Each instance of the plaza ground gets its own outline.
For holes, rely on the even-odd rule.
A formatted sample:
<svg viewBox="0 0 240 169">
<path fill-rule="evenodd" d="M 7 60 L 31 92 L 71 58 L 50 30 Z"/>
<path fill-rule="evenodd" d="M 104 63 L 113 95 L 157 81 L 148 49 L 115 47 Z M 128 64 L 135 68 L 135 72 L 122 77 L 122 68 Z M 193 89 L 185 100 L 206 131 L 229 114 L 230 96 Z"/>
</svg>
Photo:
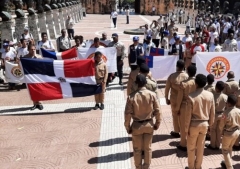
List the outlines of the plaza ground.
<svg viewBox="0 0 240 169">
<path fill-rule="evenodd" d="M 127 66 L 127 59 L 125 59 L 124 76 L 124 86 L 119 86 L 117 78 L 110 85 L 106 93 L 105 109 L 103 111 L 97 110 L 92 110 L 94 104 L 94 97 L 75 98 L 71 99 L 49 101 L 43 102 L 44 110 L 42 111 L 37 110 L 31 111 L 28 109 L 33 106 L 26 88 L 19 91 L 8 91 L 4 86 L 0 86 L 0 169 L 87 169 L 134 169 L 131 136 L 126 133 L 124 126 L 124 111 L 126 99 L 126 82 L 128 77 L 129 69 Z M 159 88 L 161 110 L 163 114 L 163 120 L 158 130 L 154 132 L 152 148 L 153 152 L 151 169 L 179 169 L 187 167 L 187 153 L 176 149 L 179 139 L 172 138 L 169 133 L 173 130 L 170 106 L 166 105 L 164 97 L 164 88 Z M 124 29 L 133 29 L 157 19 L 159 16 L 144 16 L 136 15 L 130 16 L 130 24 L 126 25 L 126 19 L 124 15 L 119 16 L 117 22 L 117 28 L 113 28 L 109 15 L 88 15 L 80 23 L 75 24 L 75 35 L 84 35 L 84 39 L 92 39 L 97 36 L 101 36 L 101 32 L 106 32 L 109 39 L 112 33 L 118 33 L 121 41 L 128 47 L 132 42 L 133 35 L 129 35 L 123 34 Z M 202 169 L 221 168 L 220 163 L 223 158 L 220 150 L 218 151 L 212 151 L 205 149 Z M 234 168 L 240 168 L 240 151 L 233 151 Z M 184 31 L 184 25 L 178 25 L 180 34 Z M 141 41 L 143 36 L 140 36 Z"/>
</svg>

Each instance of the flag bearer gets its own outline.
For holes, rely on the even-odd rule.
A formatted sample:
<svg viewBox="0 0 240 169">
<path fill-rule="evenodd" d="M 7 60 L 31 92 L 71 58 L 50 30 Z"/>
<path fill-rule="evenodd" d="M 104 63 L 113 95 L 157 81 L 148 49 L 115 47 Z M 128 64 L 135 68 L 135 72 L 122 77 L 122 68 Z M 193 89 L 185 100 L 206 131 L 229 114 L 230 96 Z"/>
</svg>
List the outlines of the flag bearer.
<svg viewBox="0 0 240 169">
<path fill-rule="evenodd" d="M 239 136 L 240 120 L 240 111 L 239 109 L 235 107 L 237 102 L 237 97 L 234 95 L 229 95 L 227 101 L 227 108 L 222 115 L 220 125 L 220 129 L 223 133 L 222 144 L 222 152 L 224 157 L 224 161 L 222 161 L 221 165 L 225 168 L 229 169 L 233 169 L 231 158 L 232 154 L 232 148 L 235 142 Z"/>
<path fill-rule="evenodd" d="M 102 53 L 98 51 L 96 52 L 95 53 L 94 59 L 95 61 L 95 75 L 96 81 L 97 83 L 102 85 L 102 92 L 100 94 L 96 94 L 95 96 L 95 100 L 96 104 L 94 108 L 94 110 L 95 110 L 99 108 L 101 109 L 99 110 L 103 110 L 104 108 L 104 98 L 106 85 L 108 74 L 108 72 L 107 67 L 102 58 Z"/>
</svg>

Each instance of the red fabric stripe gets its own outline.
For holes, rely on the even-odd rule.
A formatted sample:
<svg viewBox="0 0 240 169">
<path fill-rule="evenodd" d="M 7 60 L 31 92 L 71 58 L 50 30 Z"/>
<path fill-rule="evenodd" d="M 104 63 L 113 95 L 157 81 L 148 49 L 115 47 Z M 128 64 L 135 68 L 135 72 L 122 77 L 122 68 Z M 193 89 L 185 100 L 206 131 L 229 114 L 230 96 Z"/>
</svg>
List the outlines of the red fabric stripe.
<svg viewBox="0 0 240 169">
<path fill-rule="evenodd" d="M 91 59 L 86 59 L 84 60 L 64 60 L 64 71 L 65 77 L 74 78 L 81 77 L 94 76 L 95 74 L 95 70 L 94 61 Z"/>
<path fill-rule="evenodd" d="M 35 101 L 52 100 L 58 99 L 62 99 L 62 92 L 61 88 L 60 83 L 57 83 L 54 82 L 50 83 L 35 83 L 27 84 L 28 86 L 29 92 L 32 100 Z"/>
<path fill-rule="evenodd" d="M 70 49 L 66 51 L 62 52 L 62 60 L 69 59 L 77 57 L 77 53 L 76 48 L 71 48 L 73 49 Z"/>
</svg>

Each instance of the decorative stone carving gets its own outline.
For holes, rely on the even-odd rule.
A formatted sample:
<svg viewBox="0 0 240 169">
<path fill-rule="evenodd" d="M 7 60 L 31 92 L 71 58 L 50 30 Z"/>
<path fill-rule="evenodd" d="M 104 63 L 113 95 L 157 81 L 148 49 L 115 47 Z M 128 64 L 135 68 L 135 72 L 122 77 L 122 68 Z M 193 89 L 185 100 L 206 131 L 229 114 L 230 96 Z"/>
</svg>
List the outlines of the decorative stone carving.
<svg viewBox="0 0 240 169">
<path fill-rule="evenodd" d="M 56 33 L 57 34 L 59 34 L 62 28 L 60 18 L 60 11 L 58 9 L 54 9 L 53 12 L 53 17 Z"/>
<path fill-rule="evenodd" d="M 44 7 L 44 11 L 50 11 L 51 9 L 50 4 L 51 0 L 44 0 L 44 5 L 45 3 Z"/>
<path fill-rule="evenodd" d="M 56 29 L 55 28 L 55 24 L 53 18 L 53 14 L 52 10 L 48 11 L 46 13 L 46 24 L 48 25 L 48 29 L 50 34 L 50 38 L 53 39 L 57 38 Z"/>
<path fill-rule="evenodd" d="M 61 29 L 66 28 L 65 25 L 65 21 L 66 19 L 64 15 L 63 10 L 65 8 L 59 8 L 59 17 L 61 28 Z"/>
<path fill-rule="evenodd" d="M 15 31 L 16 31 L 17 40 L 20 40 L 21 38 L 21 36 L 25 27 L 28 26 L 28 17 L 27 16 L 23 16 L 25 17 L 17 18 L 15 19 L 16 23 Z"/>
<path fill-rule="evenodd" d="M 62 1 L 61 0 L 57 0 L 57 4 L 58 8 L 62 8 L 62 4 L 61 3 Z"/>
<path fill-rule="evenodd" d="M 57 9 L 58 8 L 57 1 L 58 0 L 52 0 L 51 3 L 51 8 L 53 9 Z"/>
<path fill-rule="evenodd" d="M 44 9 L 42 5 L 43 5 L 43 1 L 41 0 L 36 0 L 36 8 L 38 12 L 39 13 L 43 13 L 44 11 Z"/>
<path fill-rule="evenodd" d="M 10 41 L 17 42 L 17 38 L 15 30 L 15 21 L 14 19 L 10 19 L 12 20 L 4 21 L 0 22 L 1 38 L 2 39 L 9 39 Z"/>
<path fill-rule="evenodd" d="M 0 17 L 1 17 L 3 21 L 7 21 L 11 19 L 12 19 L 12 17 L 10 13 L 8 12 L 10 11 L 9 2 L 11 1 L 7 0 L 2 0 L 0 4 Z"/>
<path fill-rule="evenodd" d="M 33 36 L 36 43 L 37 43 L 38 40 L 40 40 L 40 33 L 41 33 L 38 20 L 38 14 L 34 14 L 29 16 L 28 17 L 29 30 Z"/>
<path fill-rule="evenodd" d="M 33 0 L 25 0 L 25 2 L 27 6 L 27 8 L 29 15 L 31 15 L 35 14 L 35 9 L 34 11 L 33 4 L 34 6 Z"/>
<path fill-rule="evenodd" d="M 25 15 L 25 14 L 23 10 L 22 11 L 23 5 L 23 4 L 22 0 L 13 0 L 13 4 L 15 5 L 15 14 L 16 14 L 18 18 L 26 16 Z"/>
</svg>

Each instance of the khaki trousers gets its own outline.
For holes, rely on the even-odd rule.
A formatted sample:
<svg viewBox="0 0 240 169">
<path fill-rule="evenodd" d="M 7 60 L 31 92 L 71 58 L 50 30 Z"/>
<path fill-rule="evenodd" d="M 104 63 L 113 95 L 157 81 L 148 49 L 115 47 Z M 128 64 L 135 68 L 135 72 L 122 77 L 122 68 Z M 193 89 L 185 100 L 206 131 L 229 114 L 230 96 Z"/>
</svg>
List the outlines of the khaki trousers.
<svg viewBox="0 0 240 169">
<path fill-rule="evenodd" d="M 104 99 L 105 91 L 106 83 L 102 84 L 102 92 L 99 94 L 94 95 L 95 97 L 95 102 L 98 103 L 104 103 Z"/>
<path fill-rule="evenodd" d="M 185 147 L 187 146 L 187 143 L 185 129 L 185 116 L 186 108 L 187 104 L 186 103 L 182 103 L 180 109 L 179 124 L 180 122 L 180 146 Z"/>
<path fill-rule="evenodd" d="M 211 135 L 210 139 L 210 143 L 211 147 L 215 148 L 219 148 L 220 146 L 221 140 L 221 136 L 222 134 L 220 129 L 219 128 L 219 124 L 221 120 L 221 114 L 216 114 L 214 123 L 213 124 L 213 125 L 210 130 Z"/>
<path fill-rule="evenodd" d="M 151 147 L 153 135 L 153 121 L 151 121 L 142 123 L 137 122 L 133 122 L 132 127 L 132 140 L 134 155 L 134 160 L 136 169 L 149 169 L 150 163 L 151 165 L 152 152 Z M 144 152 L 144 162 L 142 165 L 142 148 Z"/>
<path fill-rule="evenodd" d="M 174 132 L 179 133 L 180 131 L 179 117 L 178 112 L 174 111 L 174 110 L 176 106 L 176 98 L 170 98 L 171 105 L 172 113 L 173 122 Z"/>
<path fill-rule="evenodd" d="M 188 161 L 188 165 L 189 169 L 200 169 L 202 164 L 203 157 L 204 147 L 205 140 L 208 127 L 208 126 L 203 125 L 199 125 L 195 127 L 193 127 L 191 126 L 189 130 L 189 134 L 187 138 L 187 145 Z"/>
<path fill-rule="evenodd" d="M 239 130 L 236 130 L 236 131 L 232 133 L 226 132 L 225 131 L 222 139 L 222 151 L 224 158 L 225 164 L 227 168 L 228 169 L 233 169 L 231 157 L 232 157 L 232 148 L 236 140 L 239 136 Z"/>
</svg>

